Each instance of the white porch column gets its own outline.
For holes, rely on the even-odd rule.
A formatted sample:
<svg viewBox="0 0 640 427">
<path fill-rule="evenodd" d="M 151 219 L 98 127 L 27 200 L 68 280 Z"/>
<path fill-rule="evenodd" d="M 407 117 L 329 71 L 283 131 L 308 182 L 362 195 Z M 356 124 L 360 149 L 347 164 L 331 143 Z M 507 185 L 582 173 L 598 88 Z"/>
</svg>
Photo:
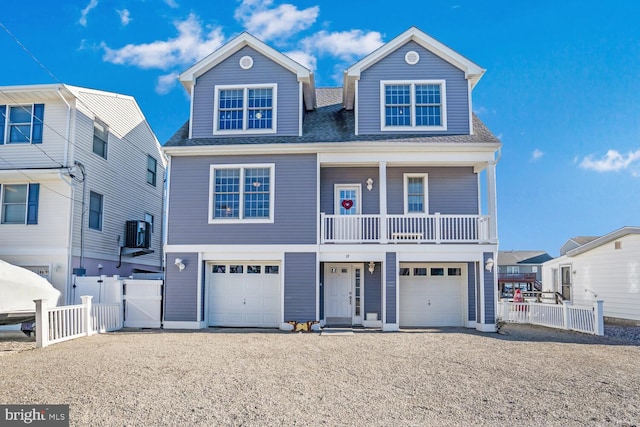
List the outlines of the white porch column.
<svg viewBox="0 0 640 427">
<path fill-rule="evenodd" d="M 387 234 L 387 180 L 386 167 L 387 163 L 384 161 L 379 162 L 379 195 L 380 227 L 380 243 L 388 243 Z"/>
<path fill-rule="evenodd" d="M 489 221 L 489 243 L 497 243 L 498 239 L 497 224 L 497 199 L 496 176 L 496 161 L 488 162 L 486 178 L 487 182 L 487 197 Z"/>
</svg>

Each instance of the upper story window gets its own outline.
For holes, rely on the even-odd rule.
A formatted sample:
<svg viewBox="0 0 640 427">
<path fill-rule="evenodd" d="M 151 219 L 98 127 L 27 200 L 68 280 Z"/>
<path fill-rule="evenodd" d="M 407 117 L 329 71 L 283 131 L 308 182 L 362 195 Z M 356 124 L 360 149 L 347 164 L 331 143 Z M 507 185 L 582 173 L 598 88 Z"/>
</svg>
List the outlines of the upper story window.
<svg viewBox="0 0 640 427">
<path fill-rule="evenodd" d="M 214 134 L 228 134 L 249 131 L 253 133 L 272 133 L 276 131 L 276 124 L 277 84 L 269 85 L 248 85 L 243 87 L 233 86 L 215 86 L 215 102 L 214 113 L 215 121 Z"/>
<path fill-rule="evenodd" d="M 404 174 L 404 210 L 406 214 L 424 214 L 428 213 L 428 198 L 427 194 L 428 184 L 428 175 L 423 173 L 424 174 Z"/>
<path fill-rule="evenodd" d="M 107 157 L 108 135 L 109 132 L 108 127 L 105 123 L 100 120 L 96 118 L 94 121 L 93 138 L 93 152 L 98 155 L 106 159 Z"/>
<path fill-rule="evenodd" d="M 148 154 L 147 169 L 147 183 L 156 186 L 157 176 L 157 163 L 156 159 L 149 155 Z"/>
<path fill-rule="evenodd" d="M 42 143 L 43 133 L 44 104 L 29 104 L 27 105 L 18 105 L 14 106 L 0 105 L 0 144 L 37 144 Z"/>
<path fill-rule="evenodd" d="M 252 222 L 273 222 L 274 168 L 274 164 L 257 164 L 255 165 L 212 165 L 210 179 L 210 203 L 209 222 L 231 222 L 235 221 Z"/>
<path fill-rule="evenodd" d="M 519 266 L 507 266 L 506 271 L 507 269 L 507 274 L 518 274 L 520 273 Z"/>
<path fill-rule="evenodd" d="M 39 184 L 2 184 L 0 188 L 1 213 L 0 218 L 0 224 L 37 224 L 38 220 Z"/>
<path fill-rule="evenodd" d="M 381 81 L 381 130 L 446 130 L 446 85 L 444 80 L 422 80 L 420 81 Z"/>
<path fill-rule="evenodd" d="M 92 191 L 90 192 L 89 211 L 89 229 L 97 230 L 98 231 L 102 231 L 103 219 L 103 210 L 104 206 L 103 204 L 104 200 L 103 195 Z"/>
</svg>

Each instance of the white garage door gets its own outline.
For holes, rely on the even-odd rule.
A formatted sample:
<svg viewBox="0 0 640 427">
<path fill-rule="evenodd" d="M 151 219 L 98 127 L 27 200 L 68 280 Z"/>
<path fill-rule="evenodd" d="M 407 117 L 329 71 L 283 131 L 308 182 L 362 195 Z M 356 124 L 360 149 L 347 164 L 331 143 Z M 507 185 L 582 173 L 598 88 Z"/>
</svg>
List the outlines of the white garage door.
<svg viewBox="0 0 640 427">
<path fill-rule="evenodd" d="M 399 321 L 401 327 L 456 326 L 464 326 L 464 319 L 465 299 L 464 295 L 466 272 L 466 265 L 462 264 L 401 264 L 399 272 Z"/>
<path fill-rule="evenodd" d="M 208 319 L 211 326 L 250 327 L 279 327 L 281 318 L 280 312 L 281 302 L 280 294 L 281 286 L 280 266 L 276 263 L 243 263 L 239 262 L 227 263 L 218 262 L 209 265 Z"/>
</svg>

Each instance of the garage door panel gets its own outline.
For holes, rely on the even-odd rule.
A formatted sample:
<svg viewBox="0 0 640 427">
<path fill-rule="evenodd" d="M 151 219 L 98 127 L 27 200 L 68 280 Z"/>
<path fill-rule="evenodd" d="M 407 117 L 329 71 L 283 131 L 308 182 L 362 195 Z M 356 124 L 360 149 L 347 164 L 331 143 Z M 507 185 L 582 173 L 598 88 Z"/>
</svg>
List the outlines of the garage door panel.
<svg viewBox="0 0 640 427">
<path fill-rule="evenodd" d="M 436 266 L 441 270 L 448 272 L 448 267 L 460 267 L 460 265 L 438 264 L 418 264 L 409 266 L 410 276 L 400 276 L 399 280 L 400 306 L 400 326 L 407 327 L 452 326 L 464 326 L 463 314 L 464 310 L 464 284 L 462 276 L 430 276 L 414 276 L 416 268 L 431 271 L 431 267 Z"/>
<path fill-rule="evenodd" d="M 209 326 L 260 327 L 278 327 L 280 322 L 280 304 L 281 275 L 272 273 L 274 270 L 279 272 L 279 268 L 267 268 L 263 265 L 234 262 L 234 264 L 217 262 L 216 266 L 225 265 L 224 271 L 219 273 L 210 272 L 209 281 L 209 304 L 208 309 Z M 270 262 L 268 266 L 274 266 Z"/>
</svg>

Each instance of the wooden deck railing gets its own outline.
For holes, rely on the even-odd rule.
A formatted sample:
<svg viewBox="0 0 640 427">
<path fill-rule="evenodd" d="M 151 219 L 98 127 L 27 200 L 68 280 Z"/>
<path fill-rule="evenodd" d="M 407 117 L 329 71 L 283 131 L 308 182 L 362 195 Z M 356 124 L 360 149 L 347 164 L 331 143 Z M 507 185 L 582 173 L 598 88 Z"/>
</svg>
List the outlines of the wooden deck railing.
<svg viewBox="0 0 640 427">
<path fill-rule="evenodd" d="M 472 243 L 487 242 L 489 235 L 489 217 L 481 215 L 443 215 L 438 213 L 431 215 L 388 215 L 384 217 L 377 215 L 329 215 L 321 213 L 321 243 L 466 243 Z"/>
</svg>

